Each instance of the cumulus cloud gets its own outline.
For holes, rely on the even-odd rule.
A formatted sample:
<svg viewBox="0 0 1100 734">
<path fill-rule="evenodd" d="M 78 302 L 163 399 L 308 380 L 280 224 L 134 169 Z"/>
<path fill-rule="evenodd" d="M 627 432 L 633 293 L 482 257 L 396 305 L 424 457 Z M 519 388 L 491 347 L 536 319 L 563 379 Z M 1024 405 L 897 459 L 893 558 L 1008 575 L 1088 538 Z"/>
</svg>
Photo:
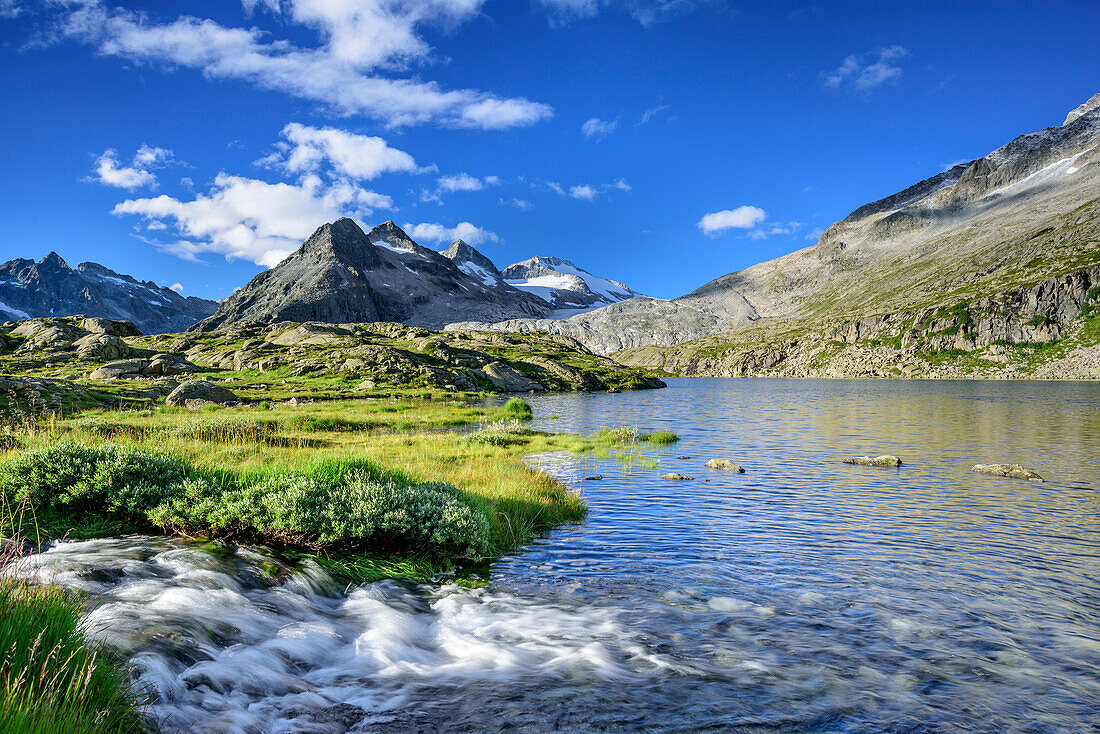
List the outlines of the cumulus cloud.
<svg viewBox="0 0 1100 734">
<path fill-rule="evenodd" d="M 403 228 L 410 237 L 420 243 L 429 242 L 439 244 L 449 244 L 454 241 L 460 239 L 472 245 L 477 245 L 489 242 L 499 242 L 499 236 L 492 232 L 478 227 L 468 222 L 460 222 L 454 227 L 449 227 L 436 223 L 404 224 Z"/>
<path fill-rule="evenodd" d="M 326 169 L 341 177 L 358 180 L 371 180 L 385 173 L 396 172 L 415 172 L 419 170 L 411 154 L 389 146 L 383 138 L 356 134 L 331 127 L 318 128 L 291 122 L 281 132 L 282 140 L 276 146 L 277 151 L 259 162 L 296 174 L 311 173 Z"/>
<path fill-rule="evenodd" d="M 235 80 L 324 105 L 338 114 L 367 116 L 393 126 L 431 123 L 447 127 L 497 129 L 531 125 L 552 115 L 550 106 L 522 98 L 500 98 L 490 93 L 468 89 L 446 90 L 435 82 L 393 76 L 414 64 L 430 60 L 431 49 L 419 33 L 426 26 L 452 28 L 477 15 L 484 0 L 284 0 L 245 1 L 246 10 L 264 9 L 278 16 L 279 22 L 312 28 L 321 40 L 319 46 L 301 46 L 287 40 L 270 39 L 258 28 L 229 27 L 209 19 L 182 16 L 165 23 L 154 22 L 142 14 L 108 6 L 101 0 L 37 1 L 55 19 L 51 34 L 91 45 L 101 54 L 134 62 L 195 69 L 212 79 Z"/>
<path fill-rule="evenodd" d="M 715 236 L 731 229 L 742 229 L 751 230 L 766 219 L 766 211 L 756 206 L 744 205 L 730 210 L 724 210 L 707 214 L 702 217 L 697 226 L 708 236 Z"/>
<path fill-rule="evenodd" d="M 618 120 L 607 121 L 596 118 L 591 118 L 584 123 L 581 128 L 583 135 L 590 140 L 599 141 L 605 138 L 614 132 L 617 127 Z"/>
<path fill-rule="evenodd" d="M 880 48 L 870 54 L 862 56 L 850 55 L 835 70 L 824 73 L 824 85 L 831 88 L 850 88 L 860 91 L 870 90 L 889 82 L 897 82 L 903 75 L 903 70 L 897 62 L 909 55 L 908 50 L 900 45 Z"/>
<path fill-rule="evenodd" d="M 314 174 L 306 175 L 299 184 L 269 182 L 220 173 L 209 191 L 187 202 L 163 194 L 155 198 L 130 199 L 116 205 L 112 211 L 116 216 L 137 215 L 148 224 L 171 224 L 181 239 L 171 242 L 154 242 L 158 247 L 184 258 L 194 260 L 204 253 L 219 253 L 230 259 L 244 259 L 268 267 L 275 265 L 296 249 L 320 224 L 345 216 L 367 217 L 376 208 L 390 209 L 394 205 L 387 196 L 363 189 L 346 181 L 327 184 Z"/>
<path fill-rule="evenodd" d="M 488 182 L 465 173 L 459 173 L 453 175 L 443 176 L 438 179 L 440 190 L 450 193 L 461 191 L 469 192 L 482 190 Z"/>
<path fill-rule="evenodd" d="M 96 160 L 92 179 L 105 185 L 130 190 L 146 187 L 156 188 L 157 179 L 153 169 L 162 167 L 173 160 L 172 151 L 143 144 L 134 155 L 129 165 L 121 165 L 116 149 L 106 149 Z"/>
</svg>

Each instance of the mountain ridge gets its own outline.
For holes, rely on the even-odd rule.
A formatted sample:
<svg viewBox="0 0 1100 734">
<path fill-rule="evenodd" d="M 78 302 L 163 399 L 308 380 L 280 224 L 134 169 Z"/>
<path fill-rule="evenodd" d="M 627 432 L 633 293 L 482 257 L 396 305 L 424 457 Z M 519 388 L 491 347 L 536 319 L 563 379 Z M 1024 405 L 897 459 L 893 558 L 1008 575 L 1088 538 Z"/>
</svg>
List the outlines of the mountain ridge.
<svg viewBox="0 0 1100 734">
<path fill-rule="evenodd" d="M 0 318 L 9 319 L 79 315 L 129 321 L 144 333 L 163 333 L 182 330 L 214 312 L 217 303 L 193 296 L 185 297 L 171 289 L 156 285 L 151 281 L 141 281 L 93 262 L 83 262 L 73 268 L 56 252 L 52 251 L 38 261 L 18 258 L 0 264 Z"/>
</svg>

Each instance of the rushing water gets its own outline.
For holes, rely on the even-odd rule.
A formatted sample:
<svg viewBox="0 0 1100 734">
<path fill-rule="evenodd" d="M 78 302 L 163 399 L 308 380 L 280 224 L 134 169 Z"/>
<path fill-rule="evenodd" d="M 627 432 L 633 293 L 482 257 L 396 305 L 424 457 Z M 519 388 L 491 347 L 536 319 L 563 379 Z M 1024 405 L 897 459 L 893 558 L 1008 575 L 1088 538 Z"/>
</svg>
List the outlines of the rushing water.
<svg viewBox="0 0 1100 734">
<path fill-rule="evenodd" d="M 154 710 L 166 732 L 632 731 L 839 732 L 1100 732 L 1100 385 L 1059 383 L 869 381 L 673 380 L 667 390 L 621 394 L 566 394 L 534 397 L 536 427 L 584 433 L 611 424 L 674 430 L 680 443 L 644 452 L 661 465 L 550 456 L 532 459 L 588 495 L 591 516 L 580 526 L 561 528 L 495 565 L 489 587 L 377 585 L 342 590 L 316 568 L 288 568 L 245 550 L 219 557 L 183 541 L 145 538 L 63 543 L 22 562 L 21 571 L 85 589 L 97 598 L 88 622 L 95 634 L 130 657 L 160 697 Z M 1048 477 L 1045 484 L 973 475 L 971 464 L 1019 461 Z M 845 455 L 895 453 L 906 461 L 898 470 L 855 467 L 839 463 Z M 746 466 L 743 475 L 711 471 L 701 465 L 718 456 Z M 697 478 L 686 483 L 661 480 L 671 470 Z"/>
</svg>

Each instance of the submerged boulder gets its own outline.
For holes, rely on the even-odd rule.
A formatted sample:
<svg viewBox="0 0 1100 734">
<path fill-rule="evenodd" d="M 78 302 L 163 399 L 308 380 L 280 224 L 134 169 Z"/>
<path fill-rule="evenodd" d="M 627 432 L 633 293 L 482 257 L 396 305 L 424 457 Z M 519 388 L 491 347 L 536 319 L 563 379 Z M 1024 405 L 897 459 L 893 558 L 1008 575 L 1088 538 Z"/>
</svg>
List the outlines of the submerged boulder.
<svg viewBox="0 0 1100 734">
<path fill-rule="evenodd" d="M 727 459 L 712 459 L 706 462 L 705 466 L 710 469 L 731 471 L 739 473 L 745 473 L 745 469 L 741 466 Z"/>
<path fill-rule="evenodd" d="M 694 480 L 694 477 L 682 475 L 678 473 L 673 472 L 661 476 L 662 479 L 673 481 L 689 481 Z"/>
<path fill-rule="evenodd" d="M 899 457 L 891 455 L 882 455 L 874 458 L 867 456 L 853 457 L 842 460 L 845 464 L 880 467 L 898 467 L 902 465 L 902 461 Z"/>
<path fill-rule="evenodd" d="M 1039 474 L 1018 464 L 981 464 L 973 466 L 973 472 L 981 474 L 1010 478 L 1025 479 L 1031 481 L 1042 482 L 1045 480 Z"/>
</svg>

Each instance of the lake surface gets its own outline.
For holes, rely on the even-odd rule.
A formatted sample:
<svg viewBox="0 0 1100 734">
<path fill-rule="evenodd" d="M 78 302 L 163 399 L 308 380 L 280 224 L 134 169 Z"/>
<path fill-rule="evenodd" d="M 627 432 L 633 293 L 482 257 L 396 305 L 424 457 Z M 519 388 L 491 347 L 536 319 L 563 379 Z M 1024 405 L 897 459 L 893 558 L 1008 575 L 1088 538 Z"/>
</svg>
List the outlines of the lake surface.
<svg viewBox="0 0 1100 734">
<path fill-rule="evenodd" d="M 740 380 L 671 380 L 667 390 L 617 394 L 563 394 L 531 397 L 538 429 L 585 432 L 616 424 L 675 431 L 680 443 L 641 451 L 658 464 L 544 455 L 531 460 L 585 493 L 591 514 L 583 525 L 561 528 L 494 566 L 489 587 L 373 585 L 342 590 L 316 568 L 296 569 L 272 582 L 254 553 L 215 557 L 183 541 L 145 538 L 65 543 L 23 561 L 21 569 L 98 594 L 89 622 L 97 635 L 129 655 L 161 697 L 155 710 L 167 732 L 646 731 L 775 732 L 1100 732 L 1100 384 L 1002 382 Z M 1044 484 L 974 475 L 973 463 L 1020 462 L 1048 478 Z M 846 455 L 899 454 L 906 465 L 890 469 L 844 466 Z M 745 475 L 710 471 L 702 463 L 718 456 L 746 466 Z M 697 478 L 675 483 L 658 478 L 670 470 Z"/>
</svg>

